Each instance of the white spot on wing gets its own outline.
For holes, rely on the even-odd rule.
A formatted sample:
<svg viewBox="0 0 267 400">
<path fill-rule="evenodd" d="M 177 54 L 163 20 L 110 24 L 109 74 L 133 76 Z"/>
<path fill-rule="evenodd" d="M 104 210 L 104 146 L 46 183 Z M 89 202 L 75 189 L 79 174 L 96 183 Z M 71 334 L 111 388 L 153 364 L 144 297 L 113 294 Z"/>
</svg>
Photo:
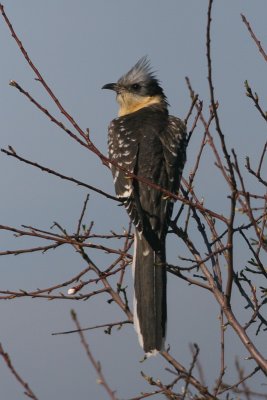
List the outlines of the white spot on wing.
<svg viewBox="0 0 267 400">
<path fill-rule="evenodd" d="M 113 181 L 114 181 L 115 184 L 119 175 L 119 170 L 116 170 Z"/>
<path fill-rule="evenodd" d="M 128 197 L 130 196 L 132 192 L 132 188 L 128 187 L 130 188 L 127 189 L 117 197 L 122 198 L 120 197 L 124 198 L 122 197 Z"/>
<path fill-rule="evenodd" d="M 149 254 L 149 248 L 148 248 L 144 250 L 143 253 L 144 256 L 148 256 Z"/>
</svg>

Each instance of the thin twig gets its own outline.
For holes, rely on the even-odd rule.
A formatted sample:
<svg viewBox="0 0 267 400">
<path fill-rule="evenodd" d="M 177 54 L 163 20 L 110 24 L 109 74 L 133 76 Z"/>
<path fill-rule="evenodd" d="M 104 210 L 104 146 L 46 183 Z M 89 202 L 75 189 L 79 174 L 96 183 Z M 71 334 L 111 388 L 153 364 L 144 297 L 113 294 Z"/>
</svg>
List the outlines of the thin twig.
<svg viewBox="0 0 267 400">
<path fill-rule="evenodd" d="M 100 194 L 109 199 L 116 201 L 116 202 L 120 202 L 120 200 L 113 196 L 91 185 L 87 184 L 72 177 L 66 176 L 61 173 L 44 166 L 36 162 L 27 159 L 19 155 L 15 152 L 13 148 L 9 147 L 9 150 L 3 149 L 0 150 L 7 155 L 15 158 L 22 162 L 32 166 L 41 170 L 47 173 L 68 181 L 75 183 L 79 186 L 81 186 L 91 190 Z"/>
<path fill-rule="evenodd" d="M 187 115 L 185 119 L 184 120 L 184 124 L 187 125 L 189 119 L 192 113 L 195 106 L 195 102 L 196 103 L 198 99 L 198 95 L 195 95 L 192 99 L 191 105 Z"/>
<path fill-rule="evenodd" d="M 126 320 L 122 321 L 110 323 L 107 323 L 93 326 L 93 327 L 82 328 L 81 331 L 96 330 L 94 329 L 104 328 L 108 328 L 108 331 L 110 331 L 112 327 L 117 326 L 118 326 L 119 328 L 126 324 L 130 324 L 134 323 L 130 320 Z M 53 335 L 62 335 L 74 333 L 79 331 L 77 330 L 68 330 L 70 331 L 55 332 L 50 334 Z"/>
<path fill-rule="evenodd" d="M 9 354 L 5 352 L 1 344 L 0 345 L 0 355 L 4 360 L 9 369 L 15 378 L 23 388 L 25 390 L 24 393 L 25 395 L 31 399 L 35 400 L 39 400 L 38 399 L 30 387 L 28 383 L 23 380 L 14 367 L 10 359 Z"/>
<path fill-rule="evenodd" d="M 259 102 L 259 97 L 257 93 L 255 92 L 254 94 L 248 82 L 246 79 L 245 83 L 246 93 L 247 97 L 251 98 L 253 100 L 255 107 L 259 112 L 261 116 L 262 116 L 265 121 L 266 123 L 267 121 L 267 115 L 265 111 L 262 108 Z"/>
<path fill-rule="evenodd" d="M 241 15 L 242 21 L 243 21 L 247 28 L 252 38 L 256 44 L 260 53 L 261 53 L 267 63 L 267 55 L 262 46 L 261 47 L 261 43 L 257 38 L 251 27 L 250 23 L 249 23 L 246 18 L 242 13 Z"/>
<path fill-rule="evenodd" d="M 99 361 L 96 361 L 89 347 L 89 345 L 84 336 L 78 319 L 76 314 L 72 309 L 71 314 L 72 320 L 73 320 L 77 328 L 77 333 L 79 334 L 81 342 L 86 354 L 87 355 L 97 374 L 99 379 L 98 378 L 98 383 L 102 385 L 105 389 L 108 395 L 111 400 L 117 400 L 117 398 L 114 391 L 112 391 L 105 378 L 103 374 L 101 365 Z"/>
<path fill-rule="evenodd" d="M 192 361 L 190 367 L 188 371 L 188 375 L 185 382 L 185 386 L 183 391 L 183 395 L 181 399 L 182 400 L 184 400 L 186 397 L 188 393 L 188 389 L 190 382 L 190 378 L 192 375 L 193 370 L 195 366 L 199 353 L 199 349 L 198 345 L 194 343 L 192 347 L 191 345 L 191 349 L 193 356 Z"/>
<path fill-rule="evenodd" d="M 0 251 L 0 256 L 13 255 L 18 255 L 23 254 L 36 252 L 40 252 L 44 253 L 48 251 L 49 250 L 53 249 L 53 250 L 62 245 L 62 243 L 53 243 L 55 244 L 45 246 L 41 246 L 29 248 L 19 249 L 14 250 L 10 250 Z"/>
<path fill-rule="evenodd" d="M 246 167 L 249 173 L 253 175 L 257 178 L 259 182 L 263 184 L 263 185 L 267 187 L 267 181 L 262 178 L 260 174 L 252 169 L 250 165 L 250 161 L 249 157 L 246 157 Z"/>
<path fill-rule="evenodd" d="M 83 206 L 80 217 L 78 221 L 78 223 L 76 232 L 76 236 L 77 238 L 80 234 L 80 232 L 83 220 L 85 214 L 89 199 L 89 194 L 87 194 Z M 91 229 L 90 230 L 91 232 Z"/>
<path fill-rule="evenodd" d="M 25 96 L 42 112 L 54 123 L 59 127 L 65 131 L 70 137 L 76 141 L 82 146 L 86 147 L 87 149 L 87 143 L 83 140 L 82 140 L 75 134 L 66 127 L 65 127 L 63 123 L 55 118 L 51 113 L 32 97 L 29 92 L 25 91 L 16 81 L 12 80 L 9 82 L 10 86 L 15 87 L 21 93 Z"/>
<path fill-rule="evenodd" d="M 200 394 L 205 395 L 205 399 L 208 400 L 217 400 L 217 397 L 212 395 L 209 391 L 207 387 L 202 385 L 192 374 L 190 376 L 186 368 L 184 367 L 176 360 L 166 351 L 162 351 L 160 354 L 164 357 L 166 361 L 167 361 L 174 367 L 178 374 L 180 374 L 185 377 L 184 378 L 184 379 L 188 379 L 189 383 L 198 390 Z"/>
<path fill-rule="evenodd" d="M 225 385 L 224 383 L 225 388 L 222 390 L 220 390 L 218 394 L 220 395 L 230 390 L 232 390 L 236 388 L 243 382 L 250 378 L 258 372 L 260 368 L 258 367 L 256 367 L 252 372 L 241 379 L 241 380 L 236 383 L 232 385 Z"/>
<path fill-rule="evenodd" d="M 221 354 L 220 365 L 220 371 L 219 376 L 217 380 L 216 385 L 214 389 L 214 394 L 217 395 L 218 395 L 218 393 L 223 381 L 223 377 L 225 373 L 226 368 L 225 363 L 225 333 L 224 316 L 222 308 L 220 311 L 219 321 L 220 323 L 220 335 L 221 341 L 220 345 L 221 349 L 220 350 Z"/>
<path fill-rule="evenodd" d="M 233 281 L 233 275 L 234 271 L 233 266 L 233 227 L 235 215 L 236 203 L 237 188 L 234 171 L 231 160 L 230 155 L 227 149 L 224 136 L 222 132 L 219 120 L 215 99 L 212 72 L 211 47 L 211 15 L 213 0 L 209 0 L 207 21 L 206 40 L 207 57 L 208 67 L 208 78 L 212 111 L 214 115 L 216 127 L 220 140 L 223 153 L 226 160 L 230 176 L 231 192 L 231 209 L 229 218 L 228 223 L 228 235 L 227 244 L 229 245 L 228 254 L 228 274 L 226 288 L 226 297 L 229 305 L 230 305 L 232 289 Z"/>
</svg>

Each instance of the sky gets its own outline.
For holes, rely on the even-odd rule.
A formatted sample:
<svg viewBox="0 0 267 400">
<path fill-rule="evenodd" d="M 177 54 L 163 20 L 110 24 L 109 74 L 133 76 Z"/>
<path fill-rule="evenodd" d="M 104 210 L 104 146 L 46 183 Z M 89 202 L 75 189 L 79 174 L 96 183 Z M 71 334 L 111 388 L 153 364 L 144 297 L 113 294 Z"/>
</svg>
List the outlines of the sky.
<svg viewBox="0 0 267 400">
<path fill-rule="evenodd" d="M 206 116 L 209 103 L 205 41 L 207 1 L 181 0 L 112 1 L 96 0 L 48 0 L 42 3 L 31 0 L 2 0 L 5 10 L 31 58 L 70 114 L 75 118 L 83 129 L 89 128 L 92 141 L 103 153 L 107 154 L 107 127 L 110 120 L 116 116 L 117 107 L 113 93 L 100 90 L 105 83 L 114 82 L 143 56 L 148 55 L 169 100 L 171 113 L 184 119 L 190 106 L 190 99 L 184 77 L 189 76 L 195 90 L 203 100 Z M 31 386 L 38 398 L 91 399 L 106 399 L 106 393 L 96 382 L 96 373 L 86 358 L 77 335 L 51 336 L 52 332 L 74 329 L 69 312 L 74 307 L 84 327 L 122 318 L 117 309 L 107 304 L 105 299 L 97 298 L 85 302 L 49 301 L 33 299 L 0 300 L 1 327 L 0 340 L 21 375 Z M 215 93 L 220 105 L 220 119 L 229 148 L 235 147 L 242 165 L 247 155 L 252 157 L 260 153 L 266 137 L 265 124 L 245 94 L 244 83 L 246 79 L 258 94 L 263 104 L 267 103 L 266 80 L 266 65 L 241 20 L 240 13 L 244 13 L 267 49 L 266 28 L 267 1 L 231 0 L 219 1 L 214 0 L 212 27 L 212 51 Z M 9 86 L 9 80 L 15 80 L 61 120 L 61 115 L 35 78 L 11 36 L 4 21 L 0 18 L 1 58 L 0 91 L 1 149 L 11 145 L 22 155 L 114 194 L 111 175 L 95 155 L 82 148 L 54 125 L 15 89 Z M 67 182 L 63 182 L 0 153 L 1 215 L 0 224 L 18 227 L 23 224 L 48 230 L 55 220 L 74 232 L 87 191 Z M 169 306 L 168 339 L 172 344 L 174 355 L 186 366 L 190 365 L 191 356 L 188 343 L 196 342 L 200 345 L 203 365 L 210 373 L 209 381 L 218 375 L 219 327 L 217 320 L 219 309 L 211 296 L 176 279 L 169 279 Z M 106 378 L 121 400 L 136 396 L 140 391 L 150 389 L 140 375 L 140 370 L 155 377 L 173 379 L 164 372 L 165 365 L 159 356 L 140 365 L 142 354 L 132 327 L 127 326 L 109 336 L 100 331 L 92 331 L 86 335 L 95 357 L 101 362 Z M 0 290 L 32 290 L 66 280 L 81 270 L 84 266 L 78 255 L 66 248 L 42 255 L 0 257 Z M 124 210 L 95 193 L 91 193 L 86 219 L 95 221 L 95 231 L 99 233 L 113 229 L 120 230 L 129 223 Z M 211 167 L 212 161 L 208 156 L 201 167 L 204 172 L 195 184 L 199 194 L 205 193 L 206 207 L 225 210 L 225 189 Z M 22 391 L 0 359 L 0 391 L 4 399 L 22 399 Z M 34 243 L 20 238 L 15 239 L 7 232 L 0 232 L 1 251 Z M 199 126 L 198 135 L 190 144 L 185 174 L 191 170 L 203 129 Z M 237 339 L 230 332 L 226 341 L 230 349 L 229 364 L 236 354 L 247 355 Z M 97 264 L 105 263 L 107 255 L 92 253 Z M 170 258 L 177 259 L 177 253 L 169 243 Z M 131 273 L 129 269 L 127 279 L 131 295 Z M 255 385 L 261 385 L 261 376 Z"/>
</svg>

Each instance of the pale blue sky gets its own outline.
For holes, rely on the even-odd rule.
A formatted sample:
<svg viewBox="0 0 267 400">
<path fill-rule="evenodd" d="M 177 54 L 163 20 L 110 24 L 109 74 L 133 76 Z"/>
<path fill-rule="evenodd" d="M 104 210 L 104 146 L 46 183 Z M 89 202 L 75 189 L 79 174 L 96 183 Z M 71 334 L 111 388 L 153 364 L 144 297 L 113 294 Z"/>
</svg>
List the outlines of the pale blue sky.
<svg viewBox="0 0 267 400">
<path fill-rule="evenodd" d="M 143 55 L 148 55 L 169 99 L 172 113 L 183 118 L 189 109 L 190 101 L 184 78 L 188 75 L 206 108 L 209 103 L 205 49 L 205 38 L 207 1 L 189 0 L 148 0 L 144 1 L 106 0 L 48 0 L 44 2 L 33 0 L 2 0 L 6 11 L 32 59 L 64 105 L 84 129 L 90 127 L 92 141 L 106 154 L 107 126 L 117 111 L 114 95 L 100 90 L 103 84 L 117 80 L 124 73 Z M 40 399 L 107 399 L 103 389 L 96 384 L 96 373 L 86 359 L 76 335 L 52 337 L 50 332 L 73 329 L 69 311 L 73 306 L 80 317 L 82 325 L 87 326 L 123 318 L 113 305 L 108 306 L 103 299 L 98 298 L 85 302 L 78 303 L 21 299 L 0 303 L 1 326 L 0 341 L 9 353 L 15 365 Z M 230 148 L 235 146 L 242 164 L 246 155 L 254 156 L 261 151 L 266 135 L 266 127 L 244 92 L 244 82 L 246 78 L 260 96 L 263 104 L 267 103 L 266 80 L 266 64 L 258 53 L 241 20 L 240 13 L 244 13 L 267 49 L 266 28 L 267 5 L 265 0 L 214 1 L 212 33 L 212 52 L 216 94 L 221 107 L 220 113 L 222 126 Z M 95 156 L 72 141 L 14 89 L 7 84 L 13 78 L 61 119 L 59 113 L 40 86 L 19 51 L 2 19 L 0 19 L 1 57 L 0 92 L 1 148 L 12 145 L 20 154 L 113 193 L 113 185 L 110 173 Z M 0 154 L 1 209 L 1 224 L 16 226 L 26 224 L 48 229 L 55 219 L 73 232 L 87 191 L 42 173 Z M 177 358 L 188 367 L 190 363 L 189 342 L 196 342 L 200 345 L 203 365 L 208 369 L 213 380 L 218 374 L 219 329 L 216 317 L 219 310 L 211 296 L 178 280 L 169 280 L 169 312 L 168 339 Z M 107 379 L 119 398 L 133 397 L 143 390 L 149 390 L 140 375 L 140 369 L 156 378 L 164 377 L 164 364 L 160 357 L 139 365 L 142 354 L 131 326 L 109 336 L 100 331 L 90 332 L 87 336 L 95 357 L 101 361 Z M 80 271 L 83 265 L 79 257 L 70 250 L 61 249 L 50 254 L 0 258 L 1 289 L 34 289 L 63 281 Z M 87 217 L 89 222 L 94 218 L 96 233 L 106 231 L 128 225 L 125 210 L 92 193 Z M 224 188 L 213 174 L 212 161 L 208 157 L 202 166 L 204 173 L 196 184 L 198 192 L 207 194 L 207 207 L 225 209 Z M 22 392 L 0 359 L 0 392 L 4 399 L 22 399 Z M 30 243 L 19 239 L 16 244 L 11 236 L 0 231 L 1 250 Z M 231 357 L 237 353 L 247 355 L 234 337 L 229 335 L 226 342 L 232 348 Z M 189 148 L 187 173 L 193 163 L 199 138 L 194 138 Z M 100 254 L 93 254 L 94 260 L 101 265 L 107 259 Z M 177 253 L 169 245 L 171 257 L 175 260 Z M 129 287 L 132 281 L 129 270 Z M 202 135 L 201 127 L 197 134 Z"/>
</svg>

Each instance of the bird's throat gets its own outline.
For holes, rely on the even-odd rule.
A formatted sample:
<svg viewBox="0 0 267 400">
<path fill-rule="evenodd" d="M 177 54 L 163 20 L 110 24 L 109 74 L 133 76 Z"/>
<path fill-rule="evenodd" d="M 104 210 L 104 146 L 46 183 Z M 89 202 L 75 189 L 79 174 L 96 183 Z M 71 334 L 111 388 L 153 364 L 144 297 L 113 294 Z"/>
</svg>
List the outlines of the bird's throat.
<svg viewBox="0 0 267 400">
<path fill-rule="evenodd" d="M 131 95 L 125 94 L 120 94 L 117 96 L 117 100 L 119 104 L 119 110 L 118 115 L 119 117 L 136 112 L 142 108 L 147 107 L 154 104 L 158 104 L 162 103 L 162 97 L 158 95 L 156 96 L 138 96 L 136 97 Z"/>
</svg>

